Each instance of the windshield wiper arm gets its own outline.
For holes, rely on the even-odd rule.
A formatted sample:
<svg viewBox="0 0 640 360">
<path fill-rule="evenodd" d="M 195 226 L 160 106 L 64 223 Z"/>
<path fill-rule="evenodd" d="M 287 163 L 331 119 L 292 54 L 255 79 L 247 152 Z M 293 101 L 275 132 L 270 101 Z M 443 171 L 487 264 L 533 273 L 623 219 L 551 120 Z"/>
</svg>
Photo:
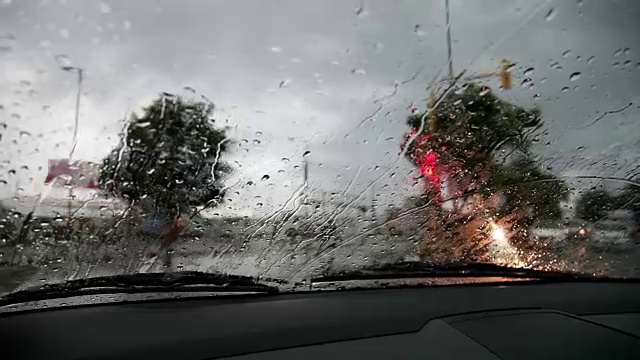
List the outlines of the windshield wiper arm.
<svg viewBox="0 0 640 360">
<path fill-rule="evenodd" d="M 12 293 L 0 297 L 0 306 L 4 306 L 17 303 L 91 295 L 131 293 L 129 294 L 146 293 L 188 292 L 226 292 L 274 294 L 279 292 L 278 287 L 259 282 L 254 277 L 198 272 L 192 272 L 158 273 L 143 273 L 127 275 L 119 275 L 71 280 L 59 283 L 43 285 Z M 265 279 L 265 281 L 283 283 L 285 281 L 272 279 Z"/>
<path fill-rule="evenodd" d="M 383 280 L 432 277 L 493 277 L 514 278 L 538 280 L 571 281 L 587 280 L 592 281 L 600 279 L 611 280 L 608 278 L 595 276 L 587 274 L 568 272 L 539 270 L 535 269 L 518 268 L 488 263 L 475 262 L 467 263 L 435 264 L 424 262 L 401 262 L 395 264 L 391 264 L 378 267 L 366 267 L 360 270 L 331 274 L 310 279 L 312 283 L 364 280 Z"/>
</svg>

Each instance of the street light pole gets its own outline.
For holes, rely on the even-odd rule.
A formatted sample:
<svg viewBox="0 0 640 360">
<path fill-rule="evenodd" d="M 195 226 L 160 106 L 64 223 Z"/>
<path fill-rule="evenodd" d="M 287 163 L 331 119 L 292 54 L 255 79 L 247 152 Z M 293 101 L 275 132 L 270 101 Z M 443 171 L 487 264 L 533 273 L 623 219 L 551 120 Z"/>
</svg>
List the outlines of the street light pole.
<svg viewBox="0 0 640 360">
<path fill-rule="evenodd" d="M 82 92 L 83 74 L 83 69 L 81 68 L 70 66 L 62 66 L 61 69 L 65 71 L 75 71 L 77 74 L 77 91 L 75 105 L 74 125 L 73 129 L 72 146 L 71 150 L 68 157 L 68 161 L 69 169 L 71 169 L 73 156 L 77 144 L 77 140 L 79 123 L 79 117 L 81 97 Z M 69 190 L 68 195 L 68 221 L 70 227 L 71 221 L 72 211 L 73 189 L 73 179 L 72 174 L 69 174 L 70 178 Z"/>
<path fill-rule="evenodd" d="M 427 107 L 429 115 L 429 129 L 432 134 L 437 130 L 437 121 L 435 113 L 437 93 L 438 86 L 441 84 L 453 84 L 456 78 L 454 74 L 453 65 L 453 57 L 451 31 L 450 4 L 450 0 L 445 0 L 446 39 L 447 43 L 448 76 L 437 82 L 431 87 L 427 102 Z M 483 79 L 498 76 L 501 78 L 501 85 L 503 89 L 507 90 L 512 87 L 512 76 L 510 71 L 512 64 L 508 59 L 503 59 L 501 63 L 498 71 L 490 72 L 474 75 L 464 77 L 463 80 L 468 81 Z"/>
<path fill-rule="evenodd" d="M 453 63 L 452 47 L 451 36 L 451 32 L 450 11 L 449 0 L 445 0 L 446 27 L 447 46 L 448 58 L 448 68 L 449 72 L 448 76 L 450 80 L 454 80 Z"/>
<path fill-rule="evenodd" d="M 445 0 L 445 12 L 446 32 L 447 50 L 448 72 L 448 76 L 441 81 L 454 82 L 453 59 L 451 33 L 450 6 L 449 0 Z M 429 115 L 429 128 L 431 133 L 436 132 L 437 126 L 435 113 L 436 97 L 436 90 L 433 88 L 431 88 L 427 103 L 427 107 Z"/>
<path fill-rule="evenodd" d="M 77 73 L 77 89 L 75 109 L 74 127 L 73 138 L 73 145 L 72 149 L 70 153 L 69 159 L 70 161 L 72 157 L 77 143 L 77 137 L 79 121 L 79 116 L 81 96 L 82 89 L 83 75 L 83 69 L 79 68 L 74 68 Z"/>
</svg>

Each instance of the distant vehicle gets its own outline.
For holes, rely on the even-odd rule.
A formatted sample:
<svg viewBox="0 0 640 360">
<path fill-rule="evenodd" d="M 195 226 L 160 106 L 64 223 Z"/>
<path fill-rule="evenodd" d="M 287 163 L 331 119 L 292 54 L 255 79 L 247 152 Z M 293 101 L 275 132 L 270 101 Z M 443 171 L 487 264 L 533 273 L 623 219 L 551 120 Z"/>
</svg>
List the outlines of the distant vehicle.
<svg viewBox="0 0 640 360">
<path fill-rule="evenodd" d="M 557 226 L 536 226 L 531 229 L 531 235 L 534 240 L 541 241 L 552 241 L 556 242 L 563 241 L 588 241 L 592 239 L 593 233 L 592 227 L 588 224 L 583 222 L 572 221 L 563 225 L 558 224 Z"/>
<path fill-rule="evenodd" d="M 581 223 L 577 224 L 570 224 L 564 228 L 565 234 L 565 239 L 569 241 L 589 241 L 593 240 L 594 233 L 593 228 L 589 225 L 585 223 Z"/>
<path fill-rule="evenodd" d="M 582 222 L 577 220 L 573 220 L 561 226 L 553 226 L 535 227 L 531 230 L 532 236 L 535 240 L 542 241 L 567 241 L 576 242 L 591 241 L 595 243 L 604 243 L 608 244 L 615 243 L 625 243 L 632 237 L 633 229 L 625 222 L 614 220 L 604 220 L 592 223 L 588 222 Z"/>
</svg>

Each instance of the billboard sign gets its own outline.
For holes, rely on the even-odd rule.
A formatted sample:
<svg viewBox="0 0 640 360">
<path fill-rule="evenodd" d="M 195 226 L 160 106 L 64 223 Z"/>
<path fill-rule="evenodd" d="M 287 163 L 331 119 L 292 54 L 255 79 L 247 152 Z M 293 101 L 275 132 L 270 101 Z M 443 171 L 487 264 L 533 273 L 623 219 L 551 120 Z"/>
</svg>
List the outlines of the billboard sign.
<svg viewBox="0 0 640 360">
<path fill-rule="evenodd" d="M 50 159 L 48 162 L 48 172 L 45 180 L 45 184 L 52 184 L 53 187 L 62 187 L 71 186 L 75 188 L 98 189 L 99 185 L 99 174 L 100 166 L 94 163 L 83 161 L 71 161 L 68 159 Z"/>
</svg>

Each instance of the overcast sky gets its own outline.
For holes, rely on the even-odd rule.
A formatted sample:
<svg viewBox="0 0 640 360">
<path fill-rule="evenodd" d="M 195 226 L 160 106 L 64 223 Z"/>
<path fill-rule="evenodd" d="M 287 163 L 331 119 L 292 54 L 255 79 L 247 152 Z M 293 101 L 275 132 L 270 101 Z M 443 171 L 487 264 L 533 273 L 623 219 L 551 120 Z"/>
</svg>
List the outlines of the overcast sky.
<svg viewBox="0 0 640 360">
<path fill-rule="evenodd" d="M 234 150 L 224 158 L 236 168 L 227 180 L 229 200 L 225 206 L 239 212 L 261 212 L 286 203 L 302 183 L 302 155 L 308 148 L 312 190 L 339 193 L 370 200 L 366 187 L 376 181 L 374 190 L 388 205 L 420 190 L 411 177 L 412 166 L 398 155 L 411 103 L 423 110 L 427 84 L 438 75 L 445 75 L 446 56 L 444 0 L 386 1 L 311 1 L 289 0 L 267 1 L 144 0 L 126 1 L 50 0 L 0 0 L 0 112 L 1 151 L 0 192 L 4 197 L 14 193 L 18 179 L 24 193 L 33 194 L 42 191 L 48 158 L 67 158 L 72 147 L 76 75 L 60 70 L 58 56 L 85 71 L 76 159 L 98 161 L 117 143 L 125 114 L 138 110 L 163 91 L 194 97 L 183 88 L 191 87 L 217 104 L 216 118 L 219 126 L 229 126 Z M 633 0 L 556 0 L 451 0 L 454 70 L 472 74 L 495 70 L 503 57 L 516 62 L 514 89 L 500 92 L 497 80 L 487 81 L 500 95 L 526 107 L 539 106 L 546 123 L 536 148 L 542 163 L 560 175 L 588 175 L 629 178 L 629 171 L 639 164 L 640 126 L 637 117 L 640 100 L 640 2 Z"/>
</svg>

